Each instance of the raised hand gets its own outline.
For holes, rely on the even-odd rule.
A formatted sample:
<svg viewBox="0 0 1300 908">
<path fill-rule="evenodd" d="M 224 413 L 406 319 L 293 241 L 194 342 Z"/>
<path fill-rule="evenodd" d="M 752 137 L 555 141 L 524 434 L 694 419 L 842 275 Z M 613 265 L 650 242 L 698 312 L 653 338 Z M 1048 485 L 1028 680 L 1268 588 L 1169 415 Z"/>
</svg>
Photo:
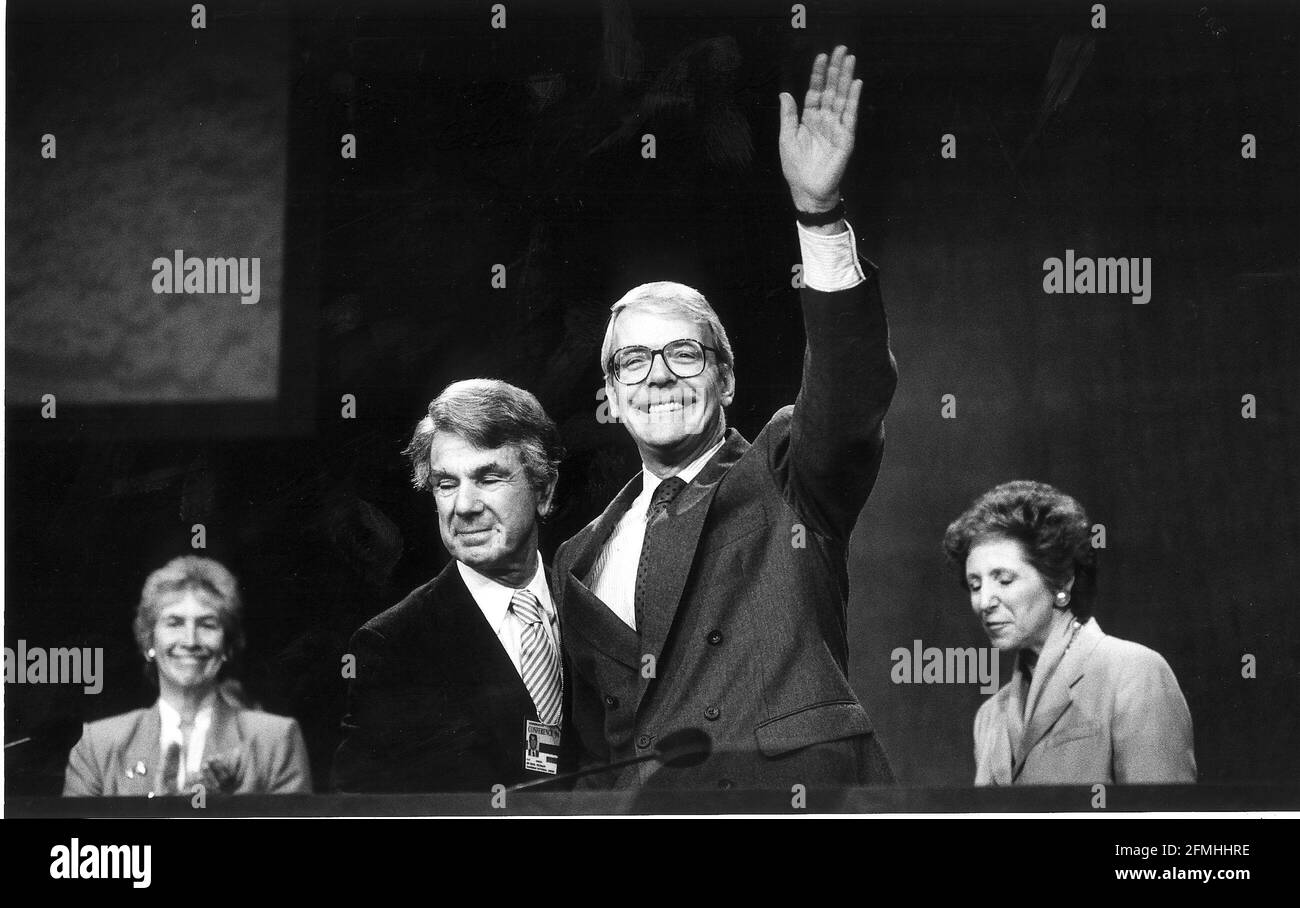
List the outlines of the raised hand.
<svg viewBox="0 0 1300 908">
<path fill-rule="evenodd" d="M 839 189 L 853 146 L 862 81 L 853 77 L 856 58 L 842 45 L 836 47 L 831 55 L 820 54 L 815 58 L 801 118 L 794 97 L 787 92 L 780 93 L 780 125 L 779 146 L 783 172 L 797 209 L 810 212 L 830 211 L 840 199 Z"/>
</svg>

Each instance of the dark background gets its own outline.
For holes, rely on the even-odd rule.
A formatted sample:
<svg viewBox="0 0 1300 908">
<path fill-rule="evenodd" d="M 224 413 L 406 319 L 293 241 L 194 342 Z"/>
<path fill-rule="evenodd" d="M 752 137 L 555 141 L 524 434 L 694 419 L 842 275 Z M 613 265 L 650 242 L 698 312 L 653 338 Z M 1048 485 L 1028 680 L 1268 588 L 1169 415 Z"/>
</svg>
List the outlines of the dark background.
<svg viewBox="0 0 1300 908">
<path fill-rule="evenodd" d="M 103 694 L 56 685 L 6 686 L 5 742 L 32 739 L 5 752 L 8 793 L 56 793 L 80 723 L 150 703 L 129 624 L 145 575 L 189 547 L 191 524 L 207 526 L 208 554 L 229 564 L 244 585 L 250 645 L 240 676 L 264 707 L 302 720 L 319 786 L 326 778 L 345 690 L 338 663 L 354 628 L 431 576 L 445 561 L 427 499 L 413 492 L 399 452 L 428 401 L 449 380 L 491 374 L 532 389 L 560 424 L 567 446 L 558 513 L 544 530 L 544 554 L 593 517 L 638 465 L 623 428 L 598 421 L 599 346 L 608 304 L 639 281 L 672 278 L 701 288 L 727 325 L 737 354 L 738 396 L 729 418 L 749 438 L 796 393 L 803 336 L 790 273 L 799 251 L 776 150 L 777 91 L 802 93 L 813 54 L 843 41 L 858 55 L 864 107 L 845 195 L 860 242 L 878 264 L 901 380 L 888 420 L 885 464 L 852 543 L 851 674 L 904 784 L 964 787 L 973 777 L 971 722 L 983 696 L 974 685 L 892 685 L 892 649 L 986 644 L 938 548 L 945 525 L 981 491 L 1013 477 L 1048 481 L 1078 497 L 1106 531 L 1096 615 L 1105 631 L 1152 646 L 1173 666 L 1192 711 L 1202 782 L 1294 781 L 1300 738 L 1297 431 L 1298 270 L 1297 15 L 1287 4 L 1107 4 L 1107 29 L 1091 30 L 1089 4 L 808 3 L 808 29 L 792 30 L 788 3 L 508 2 L 508 28 L 492 31 L 488 3 L 209 4 L 207 30 L 190 30 L 188 4 L 80 5 L 59 10 L 27 0 L 8 5 L 9 154 L 39 155 L 39 135 L 59 132 L 59 167 L 102 167 L 93 157 L 66 155 L 82 124 L 45 125 L 68 106 L 38 73 L 71 53 L 84 70 L 142 42 L 114 40 L 139 28 L 184 48 L 126 61 L 160 81 L 265 48 L 271 32 L 290 73 L 279 400 L 275 406 L 60 406 L 57 421 L 38 418 L 39 400 L 7 400 L 5 645 L 104 646 L 108 663 Z M 1044 295 L 1042 262 L 1070 248 L 1082 256 L 1152 257 L 1154 291 L 1144 307 L 1123 296 Z M 48 229 L 52 215 L 31 186 L 32 211 L 7 210 L 9 274 L 17 235 Z M 254 102 L 211 91 L 191 101 L 217 123 L 245 124 Z M 176 203 L 161 191 L 155 208 L 134 212 L 142 226 Z M 140 96 L 140 117 L 178 116 Z M 358 159 L 339 157 L 344 132 L 357 135 Z M 957 136 L 958 158 L 939 157 L 942 134 Z M 1244 132 L 1258 137 L 1258 159 L 1241 159 Z M 357 419 L 340 418 L 341 395 L 356 395 Z M 956 395 L 957 419 L 941 419 L 942 395 Z M 657 136 L 657 159 L 640 156 L 644 132 Z M 507 265 L 507 288 L 490 287 L 494 263 Z M 1241 418 L 1243 393 L 1257 397 L 1257 419 Z M 1257 657 L 1258 678 L 1241 678 L 1242 655 Z"/>
</svg>

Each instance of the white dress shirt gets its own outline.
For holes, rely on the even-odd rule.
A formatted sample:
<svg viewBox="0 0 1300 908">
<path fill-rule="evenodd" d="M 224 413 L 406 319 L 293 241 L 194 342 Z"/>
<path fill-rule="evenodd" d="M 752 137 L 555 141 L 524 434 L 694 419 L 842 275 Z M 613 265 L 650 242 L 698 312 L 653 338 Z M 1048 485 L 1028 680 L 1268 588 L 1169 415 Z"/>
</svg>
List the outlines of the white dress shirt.
<svg viewBox="0 0 1300 908">
<path fill-rule="evenodd" d="M 521 673 L 521 647 L 522 623 L 512 616 L 509 609 L 515 589 L 504 585 L 457 561 L 457 568 L 471 595 L 514 666 L 517 673 Z M 544 630 L 559 652 L 560 638 L 557 614 L 547 584 L 544 570 L 539 554 L 537 569 L 532 579 L 525 588 L 535 595 L 547 620 L 543 624 Z"/>
<path fill-rule="evenodd" d="M 803 263 L 803 276 L 805 285 L 818 291 L 831 292 L 852 288 L 865 280 L 865 274 L 857 255 L 856 239 L 851 227 L 846 221 L 846 230 L 837 234 L 825 235 L 814 232 L 797 223 L 797 228 Z"/>
<path fill-rule="evenodd" d="M 215 692 L 207 697 L 196 713 L 187 751 L 181 727 L 181 713 L 160 697 L 158 704 L 161 719 L 160 750 L 165 765 L 167 749 L 174 743 L 182 748 L 182 761 L 177 770 L 177 776 L 174 782 L 177 791 L 183 791 L 187 776 L 196 776 L 201 770 L 207 734 L 212 722 L 215 699 Z"/>
<path fill-rule="evenodd" d="M 646 511 L 661 480 L 643 466 L 643 489 L 617 524 L 596 560 L 586 580 L 588 587 L 627 626 L 635 630 L 635 599 L 636 579 L 647 522 Z M 822 235 L 797 224 L 804 269 L 803 276 L 806 286 L 825 293 L 852 288 L 866 279 L 857 255 L 856 237 L 846 221 L 846 229 L 838 234 Z M 722 445 L 721 440 L 677 474 L 687 483 L 693 480 Z"/>
<path fill-rule="evenodd" d="M 597 559 L 587 579 L 588 588 L 603 602 L 629 627 L 635 630 L 635 595 L 636 579 L 647 522 L 647 510 L 655 492 L 662 480 L 643 466 L 643 489 L 618 522 Z M 720 440 L 676 475 L 689 484 L 724 443 Z"/>
</svg>

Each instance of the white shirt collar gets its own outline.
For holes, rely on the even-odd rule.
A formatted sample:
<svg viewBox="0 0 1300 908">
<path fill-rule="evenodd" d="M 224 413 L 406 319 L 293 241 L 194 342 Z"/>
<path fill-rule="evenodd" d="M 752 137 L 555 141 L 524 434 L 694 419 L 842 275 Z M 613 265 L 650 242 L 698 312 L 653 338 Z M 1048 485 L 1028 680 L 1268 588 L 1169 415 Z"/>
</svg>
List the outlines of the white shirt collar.
<svg viewBox="0 0 1300 908">
<path fill-rule="evenodd" d="M 456 563 L 462 579 L 495 634 L 499 635 L 503 624 L 508 616 L 510 603 L 515 589 L 482 574 L 461 562 Z M 539 553 L 536 572 L 525 588 L 536 596 L 549 619 L 554 621 L 554 610 L 541 558 Z"/>
<path fill-rule="evenodd" d="M 162 738 L 164 742 L 182 743 L 181 724 L 181 716 L 178 710 L 161 697 L 158 701 L 162 730 Z M 193 733 L 200 741 L 211 724 L 216 697 L 215 690 L 202 703 L 195 716 Z"/>
<path fill-rule="evenodd" d="M 707 463 L 726 441 L 725 432 L 723 437 L 718 442 L 703 453 L 675 475 L 688 484 L 699 474 Z M 643 471 L 642 475 L 643 485 L 642 493 L 637 498 L 645 498 L 647 503 L 663 480 L 656 476 L 647 468 L 643 466 Z"/>
</svg>

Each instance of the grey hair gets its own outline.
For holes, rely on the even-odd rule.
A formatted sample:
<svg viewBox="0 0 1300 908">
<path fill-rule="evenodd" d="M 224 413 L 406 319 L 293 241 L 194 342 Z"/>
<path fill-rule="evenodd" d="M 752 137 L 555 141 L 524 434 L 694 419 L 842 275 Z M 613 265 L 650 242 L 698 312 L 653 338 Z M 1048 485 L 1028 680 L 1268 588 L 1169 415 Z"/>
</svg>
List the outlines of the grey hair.
<svg viewBox="0 0 1300 908">
<path fill-rule="evenodd" d="M 245 643 L 242 620 L 242 600 L 236 579 L 226 567 L 213 559 L 191 555 L 176 557 L 149 575 L 145 582 L 133 622 L 134 635 L 140 652 L 147 657 L 147 652 L 153 644 L 154 629 L 161 608 L 184 593 L 191 592 L 205 604 L 215 609 L 224 632 L 226 655 L 232 660 L 242 652 Z"/>
<path fill-rule="evenodd" d="M 564 453 L 558 428 L 533 394 L 504 381 L 493 379 L 470 379 L 451 383 L 429 404 L 427 414 L 417 425 L 410 441 L 403 453 L 411 462 L 414 487 L 423 490 L 431 490 L 431 452 L 434 436 L 439 432 L 459 435 L 477 447 L 487 449 L 514 446 L 518 451 L 530 484 L 540 492 L 556 480 Z"/>
<path fill-rule="evenodd" d="M 613 352 L 615 323 L 621 313 L 629 310 L 686 318 L 709 330 L 718 349 L 718 361 L 734 373 L 734 356 L 729 339 L 714 309 L 699 291 L 686 285 L 669 281 L 659 281 L 639 285 L 633 288 L 612 305 L 601 349 L 601 370 L 607 381 L 610 376 L 609 369 Z"/>
</svg>

